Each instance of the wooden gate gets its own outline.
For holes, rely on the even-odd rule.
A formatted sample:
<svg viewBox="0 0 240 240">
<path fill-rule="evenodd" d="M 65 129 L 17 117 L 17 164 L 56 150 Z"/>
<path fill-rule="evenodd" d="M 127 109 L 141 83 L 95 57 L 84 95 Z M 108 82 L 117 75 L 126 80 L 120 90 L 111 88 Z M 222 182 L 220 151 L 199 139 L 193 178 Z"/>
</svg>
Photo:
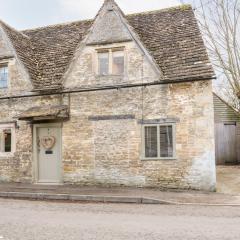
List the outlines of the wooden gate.
<svg viewBox="0 0 240 240">
<path fill-rule="evenodd" d="M 239 135 L 237 130 L 238 130 L 237 124 L 232 122 L 233 123 L 230 122 L 226 123 L 215 123 L 215 143 L 216 149 L 215 147 L 216 155 L 216 162 L 218 165 L 227 164 L 237 164 L 239 159 L 239 151 L 238 146 L 240 142 L 239 139 L 240 135 Z"/>
</svg>

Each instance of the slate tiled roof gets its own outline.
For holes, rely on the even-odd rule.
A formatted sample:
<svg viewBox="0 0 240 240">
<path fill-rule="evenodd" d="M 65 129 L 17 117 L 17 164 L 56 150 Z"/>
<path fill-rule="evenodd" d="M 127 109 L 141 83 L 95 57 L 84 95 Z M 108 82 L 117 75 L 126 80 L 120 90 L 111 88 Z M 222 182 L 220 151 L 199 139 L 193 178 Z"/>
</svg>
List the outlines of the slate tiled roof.
<svg viewBox="0 0 240 240">
<path fill-rule="evenodd" d="M 213 77 L 214 73 L 209 61 L 206 50 L 191 6 L 184 6 L 143 13 L 128 15 L 126 17 L 130 25 L 136 32 L 147 49 L 151 53 L 164 75 L 164 79 L 177 80 L 195 78 L 207 78 Z M 5 28 L 13 42 L 19 55 L 26 67 L 29 71 L 36 89 L 49 88 L 57 88 L 61 87 L 61 79 L 67 68 L 79 43 L 87 33 L 94 20 L 87 20 L 44 27 L 30 30 L 26 30 L 21 33 L 8 28 Z"/>
</svg>

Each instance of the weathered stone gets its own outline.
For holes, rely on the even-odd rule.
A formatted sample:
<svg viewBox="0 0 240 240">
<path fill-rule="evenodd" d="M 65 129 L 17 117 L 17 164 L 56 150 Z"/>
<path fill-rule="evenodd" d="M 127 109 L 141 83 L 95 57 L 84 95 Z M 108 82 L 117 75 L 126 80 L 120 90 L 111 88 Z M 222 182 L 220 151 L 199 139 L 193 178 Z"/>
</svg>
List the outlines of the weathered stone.
<svg viewBox="0 0 240 240">
<path fill-rule="evenodd" d="M 70 118 L 62 123 L 62 168 L 63 182 L 82 185 L 127 186 L 214 190 L 216 182 L 214 152 L 214 132 L 212 86 L 211 81 L 206 80 L 196 82 L 129 88 L 114 90 L 94 91 L 14 99 L 0 100 L 0 122 L 12 122 L 16 116 L 33 107 L 63 105 L 68 105 Z M 161 76 L 156 73 L 155 65 L 145 56 L 136 41 L 132 41 L 112 43 L 101 46 L 85 45 L 78 48 L 68 70 L 63 79 L 63 88 L 72 89 L 121 84 L 136 84 L 156 82 Z M 17 121 L 16 134 L 16 149 L 15 153 L 0 155 L 0 181 L 7 182 L 33 182 L 35 168 L 33 164 L 33 125 L 23 121 Z M 142 135 L 142 123 L 153 123 L 172 122 L 176 123 L 176 159 L 156 160 L 142 160 L 142 144 L 144 139 Z M 111 48 L 124 47 L 126 58 L 126 73 L 123 77 L 117 76 L 98 76 L 96 72 L 96 51 L 98 47 Z M 9 61 L 9 90 L 0 90 L 0 96 L 28 93 L 31 88 L 26 72 L 4 37 L 0 37 L 0 49 L 2 55 L 14 54 L 14 58 Z M 100 24 L 100 29 L 96 29 L 94 34 L 100 30 L 102 25 Z"/>
</svg>

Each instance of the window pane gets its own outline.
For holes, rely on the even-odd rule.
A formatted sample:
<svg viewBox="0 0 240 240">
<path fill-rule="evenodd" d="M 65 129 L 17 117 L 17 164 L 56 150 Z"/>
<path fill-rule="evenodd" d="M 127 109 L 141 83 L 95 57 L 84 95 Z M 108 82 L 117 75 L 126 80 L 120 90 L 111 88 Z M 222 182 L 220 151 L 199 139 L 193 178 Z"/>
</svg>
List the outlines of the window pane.
<svg viewBox="0 0 240 240">
<path fill-rule="evenodd" d="M 117 51 L 113 52 L 113 74 L 118 75 L 123 75 L 124 73 L 124 52 L 122 51 Z"/>
<path fill-rule="evenodd" d="M 11 152 L 11 129 L 8 129 L 4 130 L 4 139 L 5 141 L 4 140 L 5 144 L 4 151 L 7 152 Z"/>
<path fill-rule="evenodd" d="M 7 129 L 1 129 L 0 127 L 0 152 L 11 152 L 12 150 L 12 135 L 11 128 Z"/>
<path fill-rule="evenodd" d="M 109 53 L 107 52 L 103 52 L 105 53 L 98 53 L 99 70 L 99 74 L 102 75 L 108 75 L 109 73 Z"/>
<path fill-rule="evenodd" d="M 0 88 L 5 88 L 7 87 L 8 79 L 8 67 L 0 67 Z"/>
<path fill-rule="evenodd" d="M 148 127 L 145 127 L 145 157 L 148 158 L 155 157 L 153 158 L 158 157 L 157 144 L 157 126 L 152 126 Z"/>
<path fill-rule="evenodd" d="M 160 126 L 160 156 L 163 157 L 173 157 L 173 130 L 172 126 Z"/>
</svg>

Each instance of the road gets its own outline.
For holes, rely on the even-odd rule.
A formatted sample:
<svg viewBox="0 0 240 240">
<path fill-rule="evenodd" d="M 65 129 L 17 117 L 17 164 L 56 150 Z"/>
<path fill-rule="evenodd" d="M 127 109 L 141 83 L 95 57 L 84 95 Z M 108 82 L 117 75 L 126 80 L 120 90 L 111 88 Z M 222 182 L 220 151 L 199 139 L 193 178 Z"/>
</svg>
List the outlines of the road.
<svg viewBox="0 0 240 240">
<path fill-rule="evenodd" d="M 186 206 L 146 205 L 106 204 L 90 204 L 47 202 L 34 202 L 29 201 L 0 199 L 0 239 L 7 240 L 79 240 L 121 240 L 125 239 L 134 240 L 140 240 L 144 239 L 151 240 L 193 240 L 197 239 L 202 240 L 208 239 L 211 240 L 222 239 L 220 240 L 240 239 L 240 207 L 220 207 Z"/>
</svg>

